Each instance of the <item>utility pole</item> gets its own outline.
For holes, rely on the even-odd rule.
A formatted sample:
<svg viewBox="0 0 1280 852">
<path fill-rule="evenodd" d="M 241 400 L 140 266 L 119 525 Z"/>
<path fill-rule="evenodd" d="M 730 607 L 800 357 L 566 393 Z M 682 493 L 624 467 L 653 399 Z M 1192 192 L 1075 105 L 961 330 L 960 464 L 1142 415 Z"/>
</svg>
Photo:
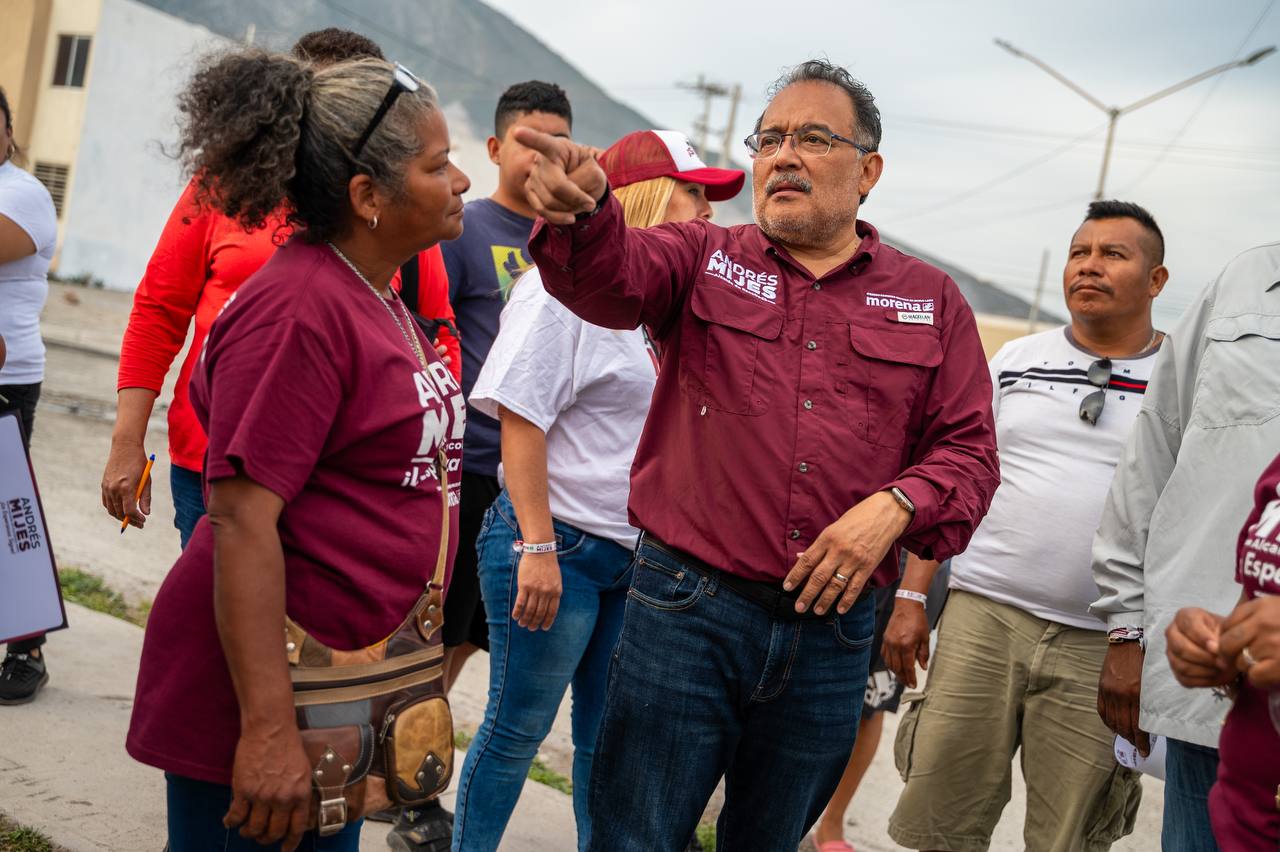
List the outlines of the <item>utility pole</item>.
<svg viewBox="0 0 1280 852">
<path fill-rule="evenodd" d="M 1028 321 L 1028 334 L 1035 333 L 1046 280 L 1050 253 L 1048 248 L 1044 248 L 1041 261 L 1035 297 L 1030 310 Z"/>
<path fill-rule="evenodd" d="M 731 95 L 729 115 L 724 131 L 718 165 L 722 168 L 730 167 L 730 150 L 734 143 L 733 139 L 738 109 L 741 98 L 741 84 L 734 84 Z"/>
<path fill-rule="evenodd" d="M 703 108 L 701 118 L 695 121 L 694 128 L 697 135 L 697 146 L 700 152 L 705 152 L 710 131 L 710 119 L 713 99 L 717 97 L 725 97 L 731 94 L 730 90 L 725 86 L 707 81 L 704 75 L 700 74 L 694 84 L 684 83 L 676 84 L 681 88 L 694 92 L 703 98 Z M 736 109 L 736 99 L 734 103 Z"/>
<path fill-rule="evenodd" d="M 995 39 L 995 44 L 1015 56 L 1029 61 L 1108 115 L 1109 122 L 1100 175 L 1094 198 L 1099 201 L 1103 198 L 1117 121 L 1120 117 L 1210 77 L 1235 68 L 1254 65 L 1277 50 L 1275 46 L 1263 48 L 1240 60 L 1235 60 L 1216 66 L 1123 107 L 1108 106 L 1100 100 L 1038 58 L 1017 48 L 1005 40 Z"/>
</svg>

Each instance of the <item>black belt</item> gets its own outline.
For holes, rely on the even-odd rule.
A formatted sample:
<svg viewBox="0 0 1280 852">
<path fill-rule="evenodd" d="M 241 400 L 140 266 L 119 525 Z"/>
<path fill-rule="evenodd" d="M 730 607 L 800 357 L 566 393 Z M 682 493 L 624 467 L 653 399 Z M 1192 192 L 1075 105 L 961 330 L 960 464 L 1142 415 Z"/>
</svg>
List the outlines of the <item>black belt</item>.
<svg viewBox="0 0 1280 852">
<path fill-rule="evenodd" d="M 640 538 L 640 546 L 656 549 L 678 561 L 685 567 L 703 577 L 716 579 L 719 585 L 729 589 L 765 610 L 771 618 L 782 620 L 826 620 L 837 614 L 834 606 L 822 615 L 816 614 L 811 606 L 804 612 L 796 612 L 795 603 L 804 587 L 803 585 L 789 592 L 784 590 L 779 582 L 749 580 L 714 567 L 696 557 L 669 545 L 646 531 Z M 864 587 L 858 599 L 871 594 L 870 587 Z"/>
</svg>

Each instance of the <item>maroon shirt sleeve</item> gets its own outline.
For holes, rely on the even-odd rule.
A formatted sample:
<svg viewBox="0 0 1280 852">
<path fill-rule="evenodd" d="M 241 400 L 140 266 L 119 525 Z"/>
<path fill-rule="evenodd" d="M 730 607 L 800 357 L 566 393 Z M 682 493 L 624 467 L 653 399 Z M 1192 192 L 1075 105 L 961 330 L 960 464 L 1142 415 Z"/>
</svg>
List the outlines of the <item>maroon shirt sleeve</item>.
<svg viewBox="0 0 1280 852">
<path fill-rule="evenodd" d="M 900 544 L 923 558 L 943 560 L 963 552 L 979 522 L 985 516 L 1000 479 L 992 406 L 992 384 L 973 313 L 951 278 L 945 279 L 941 328 L 943 357 L 926 394 L 922 433 L 910 466 L 884 488 L 899 487 L 913 502 L 917 510 Z"/>
<path fill-rule="evenodd" d="M 529 251 L 539 269 L 547 291 L 583 319 L 600 326 L 617 329 L 633 329 L 643 324 L 664 336 L 682 306 L 705 244 L 705 224 L 701 221 L 665 224 L 645 229 L 626 227 L 620 202 L 610 193 L 599 211 L 571 225 L 556 226 L 539 219 L 529 240 Z"/>
<path fill-rule="evenodd" d="M 204 367 L 208 384 L 208 450 L 205 473 L 209 482 L 242 474 L 290 502 L 307 482 L 320 456 L 343 397 L 343 384 L 328 352 L 315 333 L 293 317 L 247 329 L 221 341 L 207 356 L 211 359 Z"/>
</svg>

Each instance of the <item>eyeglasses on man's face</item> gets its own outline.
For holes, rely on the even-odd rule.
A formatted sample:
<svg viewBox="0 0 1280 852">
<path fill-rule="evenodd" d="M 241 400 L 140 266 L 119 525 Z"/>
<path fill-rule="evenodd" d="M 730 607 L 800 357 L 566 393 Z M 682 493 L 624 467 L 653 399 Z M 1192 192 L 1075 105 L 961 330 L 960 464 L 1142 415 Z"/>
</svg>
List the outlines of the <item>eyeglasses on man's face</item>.
<svg viewBox="0 0 1280 852">
<path fill-rule="evenodd" d="M 368 141 L 387 113 L 401 94 L 417 92 L 423 84 L 418 77 L 402 65 L 395 63 L 392 84 L 380 105 L 352 150 L 352 157 L 357 159 Z"/>
<path fill-rule="evenodd" d="M 751 134 L 744 141 L 752 159 L 772 159 L 780 152 L 787 138 L 791 137 L 794 150 L 802 156 L 815 157 L 827 156 L 836 141 L 852 146 L 862 154 L 867 154 L 872 151 L 848 138 L 832 132 L 821 126 L 808 126 L 790 133 L 784 133 L 773 130 L 767 130 Z"/>
</svg>

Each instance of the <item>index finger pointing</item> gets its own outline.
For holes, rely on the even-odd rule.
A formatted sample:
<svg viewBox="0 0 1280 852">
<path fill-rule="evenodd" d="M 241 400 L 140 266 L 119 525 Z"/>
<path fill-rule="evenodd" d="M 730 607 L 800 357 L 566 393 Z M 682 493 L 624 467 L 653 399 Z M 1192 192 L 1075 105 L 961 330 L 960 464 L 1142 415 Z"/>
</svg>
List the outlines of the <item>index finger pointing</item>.
<svg viewBox="0 0 1280 852">
<path fill-rule="evenodd" d="M 514 129 L 514 138 L 521 144 L 557 161 L 564 159 L 563 140 L 550 134 L 545 133 L 526 126 L 519 126 Z"/>
</svg>

